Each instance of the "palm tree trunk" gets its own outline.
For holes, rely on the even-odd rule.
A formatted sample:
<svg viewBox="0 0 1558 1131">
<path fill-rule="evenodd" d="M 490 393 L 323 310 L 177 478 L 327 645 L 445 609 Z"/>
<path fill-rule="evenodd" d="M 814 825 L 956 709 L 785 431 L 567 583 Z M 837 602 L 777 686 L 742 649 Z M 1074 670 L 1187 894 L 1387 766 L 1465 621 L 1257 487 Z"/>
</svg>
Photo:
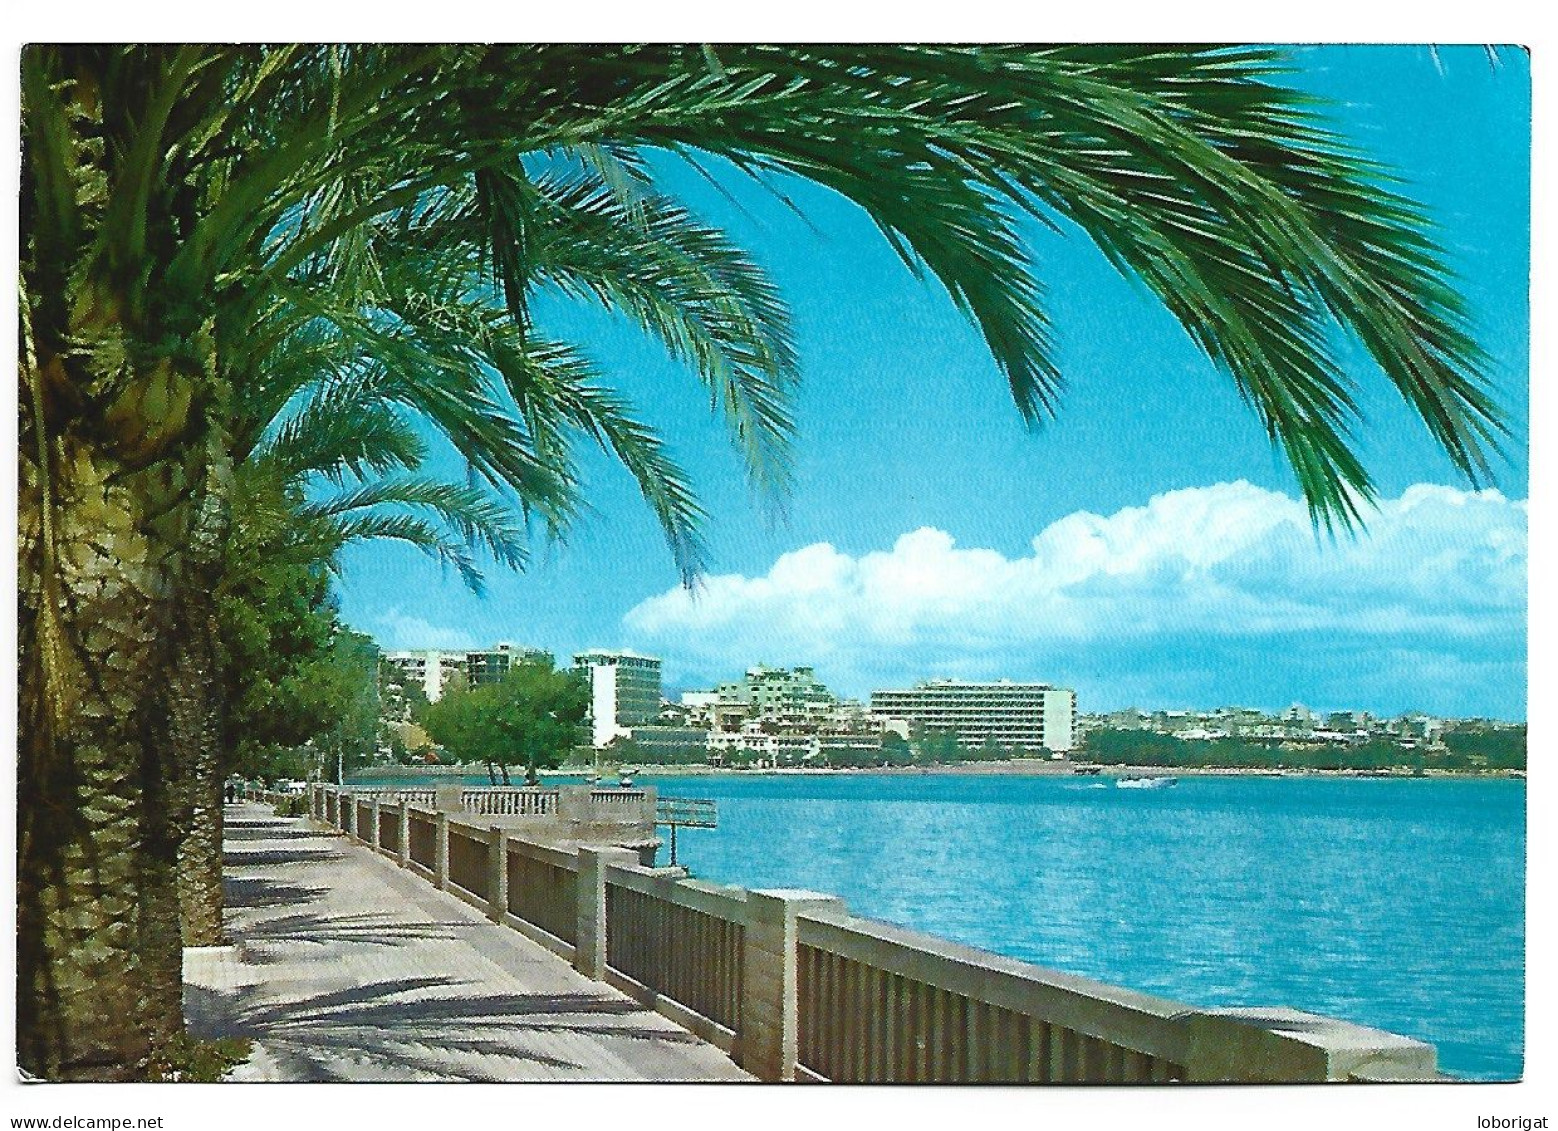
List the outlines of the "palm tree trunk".
<svg viewBox="0 0 1558 1131">
<path fill-rule="evenodd" d="M 60 1081 L 144 1079 L 183 1027 L 177 874 L 181 803 L 168 693 L 176 684 L 178 611 L 201 562 L 211 561 L 208 521 L 221 512 L 211 502 L 209 445 L 181 443 L 156 458 L 128 462 L 109 454 L 99 437 L 44 433 L 43 385 L 58 390 L 67 379 L 57 356 L 35 371 L 22 412 L 19 517 L 19 713 L 17 1019 L 18 1063 L 31 1074 Z"/>
<path fill-rule="evenodd" d="M 223 940 L 223 909 L 222 866 L 224 746 L 215 646 L 215 616 L 208 587 L 191 594 L 175 635 L 178 652 L 170 698 L 171 743 L 180 776 L 180 809 L 184 824 L 178 859 L 178 888 L 183 946 L 212 946 Z"/>
</svg>

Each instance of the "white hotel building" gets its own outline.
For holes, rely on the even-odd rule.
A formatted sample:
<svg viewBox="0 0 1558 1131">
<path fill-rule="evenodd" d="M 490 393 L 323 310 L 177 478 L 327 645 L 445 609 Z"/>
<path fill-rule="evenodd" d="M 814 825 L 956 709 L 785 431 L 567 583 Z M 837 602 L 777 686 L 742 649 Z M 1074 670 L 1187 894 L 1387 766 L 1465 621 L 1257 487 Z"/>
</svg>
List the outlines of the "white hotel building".
<svg viewBox="0 0 1558 1131">
<path fill-rule="evenodd" d="M 630 652 L 589 651 L 574 656 L 574 665 L 587 673 L 591 694 L 590 723 L 593 745 L 598 748 L 606 746 L 616 737 L 629 735 L 630 727 L 656 722 L 661 708 L 662 682 L 660 660 Z"/>
<path fill-rule="evenodd" d="M 871 693 L 872 715 L 903 720 L 924 731 L 955 731 L 962 746 L 975 750 L 992 740 L 998 745 L 1011 750 L 1066 752 L 1074 748 L 1076 731 L 1076 700 L 1074 691 L 1042 683 L 996 682 L 975 682 L 936 680 L 905 690 L 878 690 Z"/>
</svg>

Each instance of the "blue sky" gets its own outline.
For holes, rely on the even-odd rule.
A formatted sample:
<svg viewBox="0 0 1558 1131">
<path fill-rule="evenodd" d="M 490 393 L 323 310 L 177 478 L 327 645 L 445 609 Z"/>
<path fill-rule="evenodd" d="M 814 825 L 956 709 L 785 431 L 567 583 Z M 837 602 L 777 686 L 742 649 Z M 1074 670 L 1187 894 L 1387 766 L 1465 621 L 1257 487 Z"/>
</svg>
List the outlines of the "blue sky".
<svg viewBox="0 0 1558 1131">
<path fill-rule="evenodd" d="M 1293 478 L 1236 394 L 1142 286 L 1119 276 L 1077 231 L 1026 233 L 1045 280 L 1067 391 L 1057 418 L 1036 432 L 1023 427 L 980 340 L 936 284 L 915 281 L 855 207 L 807 184 L 793 189 L 809 223 L 737 177 L 724 195 L 695 174 L 668 169 L 666 182 L 705 219 L 726 229 L 774 275 L 793 311 L 802 363 L 795 485 L 781 520 L 750 489 L 699 384 L 652 344 L 612 319 L 554 301 L 538 307 L 543 329 L 583 343 L 667 437 L 710 511 L 711 577 L 696 600 L 679 591 L 671 557 L 628 475 L 602 456 L 585 461 L 592 512 L 564 546 L 540 546 L 526 575 L 490 570 L 484 599 L 413 550 L 373 545 L 347 550 L 340 593 L 344 619 L 390 648 L 520 641 L 566 656 L 587 646 L 631 647 L 664 657 L 668 688 L 705 686 L 755 663 L 817 663 L 820 678 L 847 695 L 934 675 L 1044 679 L 1077 688 L 1081 710 L 1139 706 L 1287 705 L 1524 717 L 1530 66 L 1523 52 L 1355 46 L 1295 49 L 1296 83 L 1333 101 L 1337 125 L 1371 155 L 1395 167 L 1435 217 L 1493 365 L 1491 381 L 1515 433 L 1492 494 L 1472 496 L 1389 385 L 1359 351 L 1342 355 L 1362 386 L 1360 451 L 1381 492 L 1382 508 L 1360 540 L 1318 544 L 1302 515 Z"/>
</svg>

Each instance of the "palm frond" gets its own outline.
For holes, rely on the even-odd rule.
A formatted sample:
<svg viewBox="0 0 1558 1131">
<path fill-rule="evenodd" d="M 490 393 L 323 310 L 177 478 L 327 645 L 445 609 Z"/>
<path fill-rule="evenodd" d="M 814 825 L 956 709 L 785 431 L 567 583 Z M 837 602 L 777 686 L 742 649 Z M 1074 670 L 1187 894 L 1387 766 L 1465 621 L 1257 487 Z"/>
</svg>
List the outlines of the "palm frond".
<svg viewBox="0 0 1558 1131">
<path fill-rule="evenodd" d="M 704 224 L 664 196 L 643 192 L 627 207 L 607 185 L 591 178 L 545 179 L 537 184 L 539 232 L 533 248 L 533 280 L 626 314 L 663 343 L 672 356 L 689 364 L 706 383 L 758 488 L 781 497 L 789 487 L 792 423 L 788 408 L 800 373 L 786 305 L 765 273 L 719 231 Z"/>
<path fill-rule="evenodd" d="M 705 566 L 706 550 L 701 531 L 707 514 L 697 502 L 690 483 L 657 434 L 633 416 L 630 404 L 601 384 L 594 368 L 570 346 L 531 339 L 523 343 L 499 331 L 490 340 L 490 361 L 502 375 L 533 435 L 546 438 L 544 450 L 554 453 L 552 458 L 570 462 L 568 432 L 583 434 L 613 454 L 634 477 L 646 502 L 657 518 L 683 580 L 690 584 Z"/>
<path fill-rule="evenodd" d="M 922 261 L 981 327 L 1026 416 L 1044 411 L 1058 390 L 1038 290 L 1010 228 L 1013 216 L 1059 214 L 1080 225 L 1124 274 L 1140 278 L 1163 300 L 1205 352 L 1235 380 L 1291 463 L 1317 521 L 1351 523 L 1373 487 L 1351 450 L 1357 410 L 1350 377 L 1337 369 L 1333 336 L 1338 327 L 1356 333 L 1462 471 L 1477 482 L 1501 430 L 1459 302 L 1422 217 L 1314 118 L 1310 101 L 1273 83 L 1281 58 L 1267 49 L 1098 47 L 750 47 L 722 48 L 719 70 L 675 46 L 593 58 L 596 80 L 613 93 L 586 115 L 558 104 L 531 116 L 531 128 L 561 143 L 602 137 L 672 150 L 696 147 L 753 167 L 786 170 L 829 186 L 862 206 L 909 262 Z M 566 53 L 555 62 L 562 75 L 583 65 Z"/>
<path fill-rule="evenodd" d="M 338 483 L 348 476 L 359 478 L 419 467 L 426 455 L 426 446 L 415 430 L 390 404 L 361 397 L 332 384 L 319 387 L 248 457 L 273 462 L 285 473 L 299 475 L 314 473 Z"/>
<path fill-rule="evenodd" d="M 342 516 L 335 525 L 340 544 L 370 540 L 398 541 L 412 546 L 457 571 L 468 588 L 477 594 L 485 593 L 485 581 L 469 552 L 463 544 L 447 537 L 437 526 L 420 516 L 393 512 L 361 513 Z"/>
<path fill-rule="evenodd" d="M 429 516 L 452 528 L 465 546 L 482 545 L 495 560 L 512 569 L 524 569 L 527 558 L 523 525 L 515 522 L 510 509 L 479 488 L 423 476 L 398 475 L 382 478 L 337 492 L 298 507 L 298 515 L 306 521 L 316 519 L 330 521 L 340 529 L 345 521 L 387 508 L 427 512 Z"/>
</svg>

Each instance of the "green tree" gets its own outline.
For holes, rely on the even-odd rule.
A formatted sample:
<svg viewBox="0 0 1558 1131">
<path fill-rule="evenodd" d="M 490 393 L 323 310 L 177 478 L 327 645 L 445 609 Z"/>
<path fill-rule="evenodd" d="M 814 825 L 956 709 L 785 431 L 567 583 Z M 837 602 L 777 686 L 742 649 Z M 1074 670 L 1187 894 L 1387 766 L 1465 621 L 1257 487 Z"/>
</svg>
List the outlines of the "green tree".
<svg viewBox="0 0 1558 1131">
<path fill-rule="evenodd" d="M 990 735 L 986 737 L 971 757 L 975 760 L 986 761 L 996 761 L 1011 758 L 1011 752 L 1006 748 L 1001 746 L 994 736 Z"/>
<path fill-rule="evenodd" d="M 923 732 L 918 739 L 918 761 L 925 764 L 953 764 L 964 760 L 966 755 L 954 731 L 939 729 L 930 729 Z"/>
<path fill-rule="evenodd" d="M 556 670 L 550 661 L 537 659 L 515 663 L 503 680 L 444 695 L 425 712 L 424 725 L 431 737 L 450 751 L 459 761 L 486 763 L 495 779 L 494 767 L 501 769 L 503 784 L 510 784 L 508 769 L 512 764 L 526 767 L 526 784 L 537 785 L 539 768 L 557 768 L 571 752 L 589 707 L 589 694 L 582 675 L 572 670 Z"/>
<path fill-rule="evenodd" d="M 344 629 L 336 633 L 328 653 L 312 665 L 298 691 L 310 710 L 322 712 L 333 721 L 312 740 L 321 757 L 325 777 L 340 781 L 352 771 L 375 762 L 378 751 L 380 706 L 377 683 L 378 649 L 371 637 Z"/>
<path fill-rule="evenodd" d="M 577 348 L 541 335 L 529 316 L 532 294 L 545 287 L 628 315 L 703 378 L 760 485 L 781 489 L 788 478 L 789 400 L 797 368 L 782 303 L 755 264 L 658 188 L 650 152 L 722 163 L 783 190 L 782 176 L 807 177 L 861 206 L 912 269 L 934 275 L 980 329 L 1026 420 L 1046 417 L 1061 392 L 1041 286 L 1016 231 L 1021 216 L 1065 217 L 1156 293 L 1248 400 L 1293 467 L 1318 520 L 1350 523 L 1370 501 L 1373 486 L 1346 439 L 1357 423 L 1353 389 L 1328 345 L 1333 320 L 1352 332 L 1466 475 L 1480 482 L 1500 424 L 1478 376 L 1482 362 L 1422 213 L 1323 125 L 1306 98 L 1277 84 L 1278 53 L 1248 48 L 1024 47 L 369 46 L 35 46 L 22 54 L 18 1041 L 21 1065 L 50 1079 L 137 1076 L 181 1026 L 175 864 L 182 828 L 178 752 L 200 746 L 215 633 L 209 598 L 221 575 L 233 476 L 250 412 L 271 420 L 294 393 L 268 382 L 266 357 L 339 338 L 360 361 L 320 379 L 332 396 L 368 384 L 440 431 L 471 464 L 474 479 L 513 493 L 550 531 L 565 532 L 581 509 L 573 445 L 598 441 L 634 472 L 684 573 L 702 563 L 701 512 L 676 464 Z"/>
<path fill-rule="evenodd" d="M 1478 765 L 1473 759 L 1481 759 L 1481 764 L 1491 769 L 1527 769 L 1527 734 L 1525 725 L 1507 727 L 1474 729 L 1470 728 L 1457 728 L 1449 730 L 1444 734 L 1443 743 L 1461 766 Z"/>
<path fill-rule="evenodd" d="M 902 766 L 911 764 L 913 759 L 913 753 L 909 742 L 896 732 L 887 731 L 882 734 L 882 751 L 884 763 L 891 766 Z"/>
<path fill-rule="evenodd" d="M 640 745 L 630 736 L 623 734 L 612 738 L 601 751 L 606 755 L 605 761 L 620 767 L 630 767 L 645 761 Z"/>
</svg>

